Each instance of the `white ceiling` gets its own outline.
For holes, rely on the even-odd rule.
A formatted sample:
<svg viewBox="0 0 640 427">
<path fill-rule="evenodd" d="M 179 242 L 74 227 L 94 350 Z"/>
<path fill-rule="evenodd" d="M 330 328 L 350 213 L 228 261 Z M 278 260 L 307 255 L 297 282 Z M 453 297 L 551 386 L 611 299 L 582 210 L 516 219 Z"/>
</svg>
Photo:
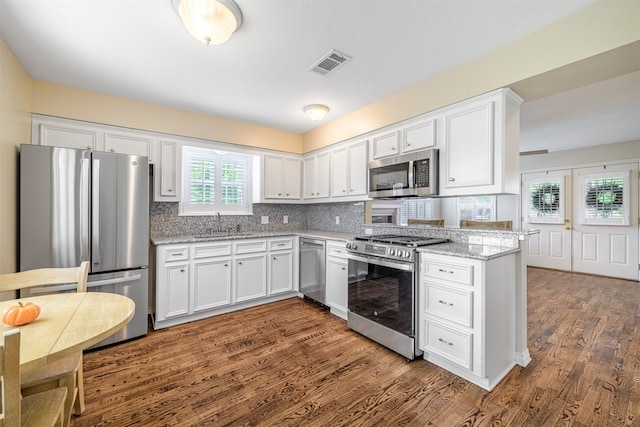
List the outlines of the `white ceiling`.
<svg viewBox="0 0 640 427">
<path fill-rule="evenodd" d="M 0 34 L 32 78 L 172 107 L 302 133 L 462 63 L 587 6 L 594 0 L 235 0 L 243 12 L 243 26 L 222 46 L 206 46 L 189 35 L 168 0 L 0 0 Z M 547 149 L 554 150 L 640 138 L 638 98 L 638 73 L 629 77 L 523 104 L 522 151 Z M 353 57 L 352 61 L 328 77 L 320 77 L 307 70 L 333 48 Z M 323 103 L 332 109 L 323 122 L 313 123 L 302 113 L 304 104 Z M 615 128 L 617 132 L 606 132 L 607 126 Z M 586 115 L 594 115 L 601 120 L 591 120 Z M 635 92 L 626 89 L 630 82 Z"/>
</svg>

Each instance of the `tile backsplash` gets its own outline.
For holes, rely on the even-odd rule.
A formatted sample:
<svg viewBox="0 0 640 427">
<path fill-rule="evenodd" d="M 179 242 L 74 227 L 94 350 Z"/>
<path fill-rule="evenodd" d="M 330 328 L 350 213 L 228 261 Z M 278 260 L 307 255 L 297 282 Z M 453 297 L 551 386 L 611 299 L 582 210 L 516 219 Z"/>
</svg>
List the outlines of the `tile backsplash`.
<svg viewBox="0 0 640 427">
<path fill-rule="evenodd" d="M 261 232 L 266 231 L 292 231 L 310 229 L 358 234 L 364 218 L 364 202 L 353 202 L 349 203 L 329 203 L 300 205 L 296 204 L 253 204 L 253 215 L 221 215 L 221 230 L 235 228 L 239 223 L 241 231 Z M 150 231 L 152 237 L 168 237 L 172 236 L 206 234 L 217 228 L 216 216 L 179 216 L 179 203 L 169 202 L 151 202 L 150 207 Z M 262 224 L 262 217 L 268 217 L 268 224 Z M 284 223 L 284 216 L 287 216 L 288 222 Z"/>
<path fill-rule="evenodd" d="M 418 235 L 429 237 L 447 238 L 454 242 L 506 247 L 519 247 L 519 233 L 511 231 L 502 232 L 493 230 L 459 229 L 447 227 L 413 226 L 401 226 L 386 224 L 364 224 L 364 202 L 343 203 L 293 204 L 253 204 L 253 215 L 221 215 L 221 230 L 234 229 L 239 223 L 241 232 L 250 232 L 315 230 L 355 234 L 389 234 Z M 167 237 L 206 234 L 217 228 L 216 216 L 180 216 L 178 202 L 151 202 L 150 207 L 150 227 L 151 237 Z M 268 224 L 262 224 L 262 217 L 268 217 Z M 283 223 L 285 215 L 289 222 Z"/>
</svg>

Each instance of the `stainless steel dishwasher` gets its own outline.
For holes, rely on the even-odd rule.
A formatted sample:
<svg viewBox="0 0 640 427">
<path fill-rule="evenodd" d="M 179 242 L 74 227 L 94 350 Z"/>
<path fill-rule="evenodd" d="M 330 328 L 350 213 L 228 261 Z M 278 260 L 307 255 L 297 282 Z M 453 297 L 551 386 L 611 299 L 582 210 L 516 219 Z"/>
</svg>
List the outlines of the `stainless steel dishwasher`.
<svg viewBox="0 0 640 427">
<path fill-rule="evenodd" d="M 301 293 L 306 297 L 322 304 L 326 303 L 325 255 L 325 240 L 301 237 L 299 241 L 299 288 Z"/>
</svg>

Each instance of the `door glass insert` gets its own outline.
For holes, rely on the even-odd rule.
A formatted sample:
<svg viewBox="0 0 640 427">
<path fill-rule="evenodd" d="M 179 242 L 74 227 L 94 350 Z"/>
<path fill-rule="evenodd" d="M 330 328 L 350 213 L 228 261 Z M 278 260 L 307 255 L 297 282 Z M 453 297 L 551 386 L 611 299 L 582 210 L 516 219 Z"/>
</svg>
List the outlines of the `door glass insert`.
<svg viewBox="0 0 640 427">
<path fill-rule="evenodd" d="M 529 181 L 528 192 L 529 198 L 528 223 L 540 223 L 559 224 L 564 222 L 564 178 L 561 176 L 549 176 L 544 178 L 533 179 Z"/>
<path fill-rule="evenodd" d="M 582 190 L 581 224 L 598 225 L 629 225 L 629 172 L 613 172 L 611 173 L 589 174 L 583 175 L 581 180 Z"/>
</svg>

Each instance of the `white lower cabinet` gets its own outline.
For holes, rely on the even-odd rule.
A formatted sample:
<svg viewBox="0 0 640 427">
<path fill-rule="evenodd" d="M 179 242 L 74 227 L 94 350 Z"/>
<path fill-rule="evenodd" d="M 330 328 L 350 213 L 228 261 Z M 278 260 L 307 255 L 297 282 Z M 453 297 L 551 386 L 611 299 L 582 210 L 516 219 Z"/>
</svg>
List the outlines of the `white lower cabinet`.
<svg viewBox="0 0 640 427">
<path fill-rule="evenodd" d="M 194 299 L 193 312 L 208 310 L 231 304 L 231 259 L 228 257 L 215 258 L 193 261 L 193 283 Z"/>
<path fill-rule="evenodd" d="M 347 316 L 348 282 L 348 262 L 346 255 L 345 242 L 328 240 L 326 244 L 326 302 L 330 309 L 331 313 L 346 320 Z"/>
<path fill-rule="evenodd" d="M 266 286 L 267 279 L 266 274 L 266 253 L 259 253 L 257 254 L 239 256 L 235 258 L 235 302 L 241 302 L 266 296 L 267 291 Z"/>
<path fill-rule="evenodd" d="M 154 329 L 157 329 L 282 299 L 297 296 L 296 251 L 295 237 L 288 236 L 268 239 L 244 239 L 183 244 L 161 245 L 156 247 L 156 255 L 155 312 L 153 316 Z"/>
<path fill-rule="evenodd" d="M 425 359 L 487 390 L 492 390 L 497 384 L 515 365 L 515 288 L 516 282 L 515 253 L 485 261 L 458 257 L 421 253 L 418 296 L 419 300 L 419 348 L 423 351 Z"/>
</svg>

